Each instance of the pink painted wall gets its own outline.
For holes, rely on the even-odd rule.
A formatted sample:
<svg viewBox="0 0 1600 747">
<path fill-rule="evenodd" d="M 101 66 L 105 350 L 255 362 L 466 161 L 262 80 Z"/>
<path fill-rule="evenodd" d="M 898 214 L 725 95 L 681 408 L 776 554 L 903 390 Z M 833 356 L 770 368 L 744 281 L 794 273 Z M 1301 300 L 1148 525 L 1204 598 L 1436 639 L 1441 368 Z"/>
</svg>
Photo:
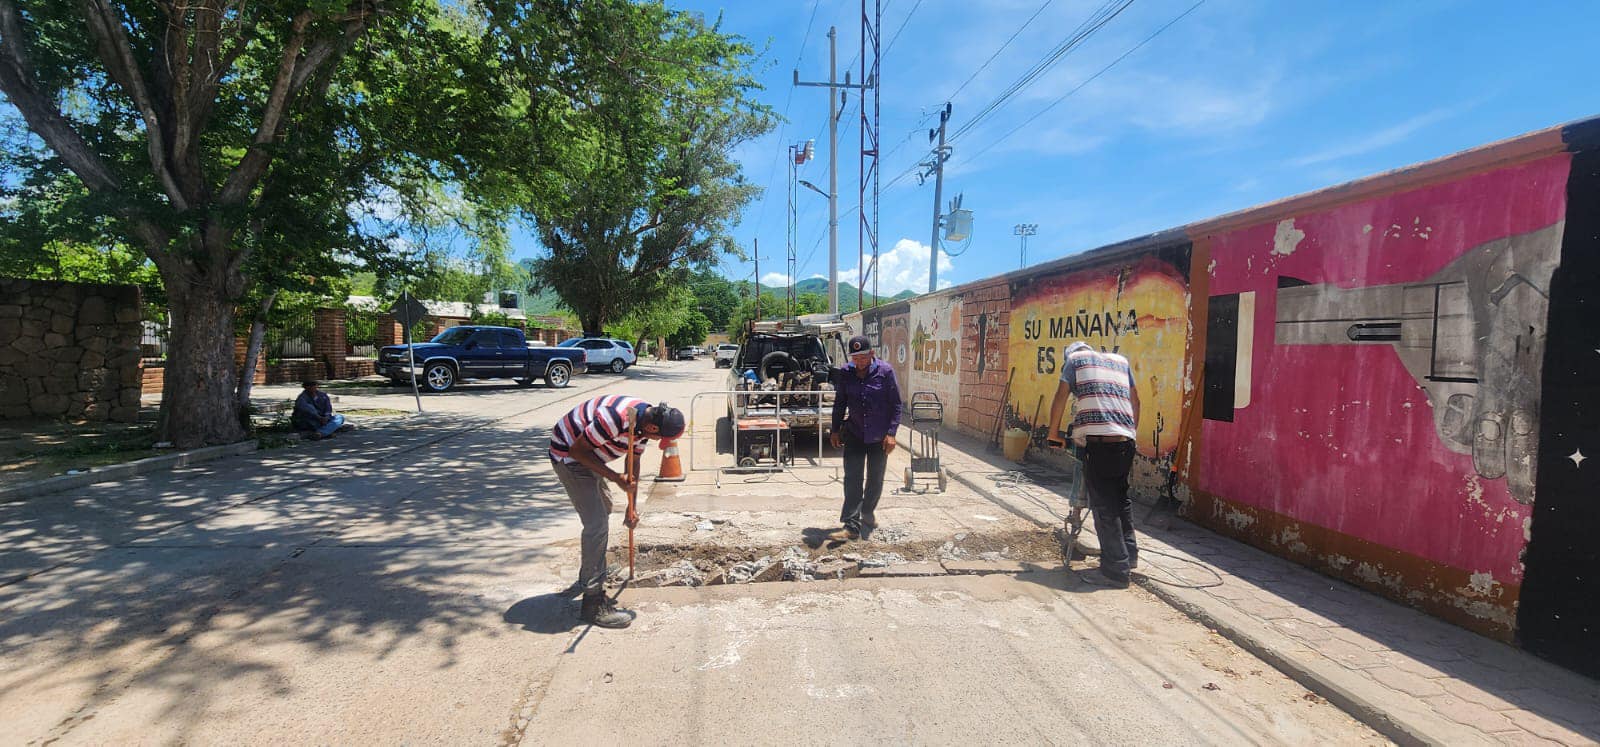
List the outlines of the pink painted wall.
<svg viewBox="0 0 1600 747">
<path fill-rule="evenodd" d="M 1275 344 L 1280 276 L 1341 289 L 1423 283 L 1489 242 L 1550 229 L 1564 218 L 1569 155 L 1562 155 L 1210 237 L 1210 296 L 1255 292 L 1248 403 L 1234 410 L 1232 422 L 1204 420 L 1196 448 L 1197 484 L 1203 491 L 1473 573 L 1489 573 L 1500 582 L 1521 583 L 1525 525 L 1532 508 L 1517 499 L 1506 480 L 1482 477 L 1471 454 L 1450 448 L 1441 438 L 1428 392 L 1402 361 L 1398 344 Z"/>
</svg>

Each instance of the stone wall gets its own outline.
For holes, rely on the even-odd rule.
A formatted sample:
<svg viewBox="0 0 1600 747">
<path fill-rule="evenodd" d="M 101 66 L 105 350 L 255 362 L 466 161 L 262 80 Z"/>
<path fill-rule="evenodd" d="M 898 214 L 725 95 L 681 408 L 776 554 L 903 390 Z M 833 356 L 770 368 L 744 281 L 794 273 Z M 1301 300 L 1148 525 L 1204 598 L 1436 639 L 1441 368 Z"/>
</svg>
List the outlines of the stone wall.
<svg viewBox="0 0 1600 747">
<path fill-rule="evenodd" d="M 39 417 L 131 422 L 137 418 L 141 390 L 139 288 L 132 286 L 85 284 L 0 278 L 0 420 Z"/>
</svg>

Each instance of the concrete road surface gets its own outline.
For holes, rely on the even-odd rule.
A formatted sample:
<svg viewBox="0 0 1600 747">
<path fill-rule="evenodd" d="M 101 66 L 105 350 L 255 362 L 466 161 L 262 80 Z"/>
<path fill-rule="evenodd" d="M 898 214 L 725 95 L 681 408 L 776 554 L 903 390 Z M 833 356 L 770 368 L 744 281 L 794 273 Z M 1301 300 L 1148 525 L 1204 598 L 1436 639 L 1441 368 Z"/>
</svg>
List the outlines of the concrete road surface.
<svg viewBox="0 0 1600 747">
<path fill-rule="evenodd" d="M 340 438 L 0 507 L 0 744 L 570 743 L 620 739 L 652 743 L 911 742 L 1371 743 L 1381 738 L 1142 591 L 1088 592 L 1059 572 L 1005 576 L 866 580 L 625 591 L 624 600 L 642 615 L 628 632 L 577 627 L 570 602 L 553 594 L 575 578 L 577 521 L 542 452 L 550 423 L 583 398 L 604 391 L 685 402 L 693 391 L 720 388 L 726 372 L 695 361 L 579 377 L 571 390 L 479 386 L 425 399 L 428 415 L 375 420 Z M 340 396 L 342 407 L 406 407 L 409 391 Z"/>
</svg>

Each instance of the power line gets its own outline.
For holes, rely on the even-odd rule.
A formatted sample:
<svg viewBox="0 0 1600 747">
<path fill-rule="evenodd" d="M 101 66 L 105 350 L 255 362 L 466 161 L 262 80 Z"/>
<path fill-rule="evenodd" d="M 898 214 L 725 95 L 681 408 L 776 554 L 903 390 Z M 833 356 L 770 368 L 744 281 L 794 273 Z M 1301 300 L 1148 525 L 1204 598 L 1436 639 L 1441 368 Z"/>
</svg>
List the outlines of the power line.
<svg viewBox="0 0 1600 747">
<path fill-rule="evenodd" d="M 918 0 L 904 18 L 884 50 L 885 56 L 892 49 L 895 43 L 911 18 L 922 4 L 922 0 Z"/>
<path fill-rule="evenodd" d="M 979 125 L 1014 97 L 1050 70 L 1064 57 L 1078 47 L 1092 35 L 1128 8 L 1135 0 L 1111 0 L 1077 29 L 980 110 L 950 136 L 950 141 L 956 141 Z"/>
<path fill-rule="evenodd" d="M 1088 78 L 1012 129 L 962 161 L 961 165 L 969 163 L 1008 138 L 1098 78 L 1126 58 L 1200 7 L 1207 0 L 1200 0 L 1159 28 Z"/>
<path fill-rule="evenodd" d="M 1053 0 L 1046 0 L 998 49 L 951 94 L 944 98 L 948 101 L 953 101 L 957 95 L 991 64 L 1045 9 L 1055 1 Z"/>
</svg>

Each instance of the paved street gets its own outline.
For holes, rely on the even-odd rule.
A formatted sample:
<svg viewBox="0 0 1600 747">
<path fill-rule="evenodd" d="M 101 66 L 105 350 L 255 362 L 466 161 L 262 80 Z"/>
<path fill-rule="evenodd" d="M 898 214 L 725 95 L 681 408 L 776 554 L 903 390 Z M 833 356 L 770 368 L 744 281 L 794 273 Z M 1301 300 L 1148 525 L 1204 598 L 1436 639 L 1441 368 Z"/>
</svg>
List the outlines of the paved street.
<svg viewBox="0 0 1600 747">
<path fill-rule="evenodd" d="M 984 576 L 899 577 L 625 590 L 622 601 L 641 615 L 631 631 L 585 630 L 557 592 L 575 577 L 577 522 L 541 453 L 549 422 L 592 392 L 621 392 L 685 403 L 695 390 L 721 388 L 724 372 L 701 360 L 581 377 L 566 391 L 477 385 L 424 400 L 427 415 L 377 419 L 331 441 L 248 455 L 0 508 L 0 714 L 6 743 L 566 743 L 601 739 L 652 742 L 791 742 L 804 733 L 844 743 L 920 742 L 1381 743 L 1384 738 L 1142 589 L 1099 592 L 1054 569 Z M 640 544 L 700 544 L 730 553 L 784 549 L 836 518 L 838 487 L 825 465 L 794 476 L 747 482 L 696 471 L 688 483 L 656 491 L 645 506 Z M 1038 529 L 972 490 L 954 484 L 945 496 L 886 495 L 879 538 L 862 549 L 927 549 L 962 534 L 964 541 Z M 341 407 L 404 407 L 410 392 L 341 393 Z M 703 438 L 715 419 L 697 415 L 693 428 Z"/>
</svg>

